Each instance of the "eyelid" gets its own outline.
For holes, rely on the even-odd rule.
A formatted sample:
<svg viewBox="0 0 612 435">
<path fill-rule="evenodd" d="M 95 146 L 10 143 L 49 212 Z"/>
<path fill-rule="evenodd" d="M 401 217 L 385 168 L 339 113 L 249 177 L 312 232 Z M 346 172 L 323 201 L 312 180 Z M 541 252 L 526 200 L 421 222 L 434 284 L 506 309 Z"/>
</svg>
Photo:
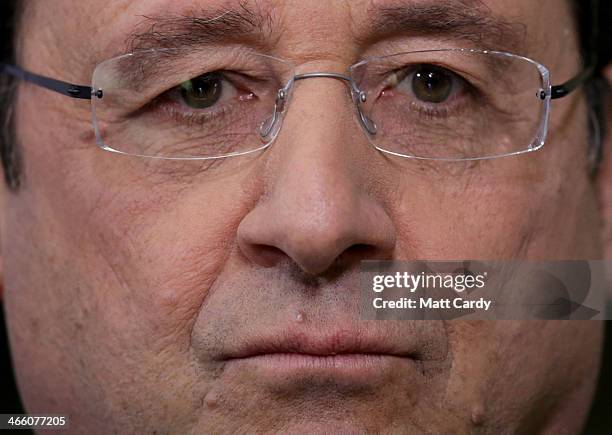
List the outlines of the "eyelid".
<svg viewBox="0 0 612 435">
<path fill-rule="evenodd" d="M 432 64 L 416 64 L 412 65 L 408 68 L 405 67 L 397 70 L 390 76 L 393 77 L 392 81 L 389 85 L 395 86 L 400 83 L 408 77 L 417 72 L 419 69 L 428 67 L 432 69 L 437 70 L 449 75 L 455 81 L 462 83 L 469 82 L 460 74 L 448 68 L 447 68 Z M 400 72 L 403 76 L 399 79 L 397 78 Z"/>
<path fill-rule="evenodd" d="M 197 109 L 188 106 L 182 101 L 181 92 L 181 84 L 180 84 L 165 92 L 162 95 L 166 94 L 173 99 L 176 104 L 178 104 L 186 110 L 198 112 L 202 112 L 217 106 L 222 105 L 224 101 L 233 98 L 238 92 L 237 87 L 229 80 L 223 72 L 219 71 L 215 71 L 213 72 L 204 74 L 201 76 L 210 74 L 211 76 L 219 79 L 222 87 L 221 96 L 218 102 L 214 104 L 211 108 Z M 228 96 L 228 85 L 236 92 L 232 92 L 232 95 Z M 196 79 L 193 78 L 189 80 Z"/>
<path fill-rule="evenodd" d="M 231 86 L 236 90 L 229 96 L 224 97 L 213 105 L 207 108 L 198 109 L 188 106 L 185 102 L 181 100 L 180 91 L 180 84 L 161 93 L 147 104 L 147 110 L 165 117 L 170 117 L 178 122 L 190 124 L 197 124 L 217 120 L 221 117 L 230 116 L 231 113 L 237 113 L 234 109 L 239 110 L 244 109 L 240 103 L 247 103 L 252 97 L 253 93 L 247 90 L 240 92 L 240 85 L 236 85 L 224 75 L 221 76 L 225 86 Z M 236 102 L 238 95 L 247 93 L 250 92 L 249 97 Z M 227 95 L 227 88 L 223 92 Z"/>
<path fill-rule="evenodd" d="M 241 77 L 247 77 L 246 75 L 238 72 L 222 70 L 215 70 L 195 75 L 186 79 L 179 83 L 173 82 L 172 84 L 168 83 L 164 86 L 154 91 L 148 93 L 148 95 L 142 95 L 142 104 L 140 107 L 148 106 L 155 103 L 164 98 L 167 97 L 173 93 L 179 92 L 181 83 L 185 81 L 191 80 L 206 74 L 219 74 L 221 79 L 226 82 L 237 88 L 243 88 L 250 91 L 246 84 L 246 80 L 242 80 Z M 136 109 L 131 110 L 135 111 Z"/>
<path fill-rule="evenodd" d="M 399 71 L 407 71 L 411 72 L 420 67 L 425 66 L 430 66 L 434 68 L 442 70 L 450 74 L 454 80 L 459 80 L 466 90 L 472 91 L 476 91 L 480 89 L 486 89 L 490 84 L 482 76 L 475 72 L 470 70 L 475 68 L 470 68 L 466 66 L 456 65 L 449 65 L 445 62 L 432 60 L 413 64 L 400 66 L 391 70 L 391 74 L 387 74 L 382 84 L 381 89 L 382 90 L 388 87 L 391 83 L 388 82 L 389 78 Z"/>
<path fill-rule="evenodd" d="M 407 67 L 398 68 L 386 78 L 381 87 L 379 95 L 385 95 L 387 89 L 391 90 L 398 89 L 399 86 L 403 85 L 407 87 L 406 92 L 410 93 L 411 99 L 415 97 L 410 87 L 411 78 L 420 68 L 427 67 L 440 70 L 452 77 L 453 88 L 448 100 L 434 105 L 438 106 L 451 103 L 456 96 L 465 91 L 471 93 L 476 89 L 470 82 L 452 70 L 432 64 L 422 63 L 424 64 L 414 64 Z M 429 104 L 424 102 L 420 102 L 417 104 Z"/>
</svg>

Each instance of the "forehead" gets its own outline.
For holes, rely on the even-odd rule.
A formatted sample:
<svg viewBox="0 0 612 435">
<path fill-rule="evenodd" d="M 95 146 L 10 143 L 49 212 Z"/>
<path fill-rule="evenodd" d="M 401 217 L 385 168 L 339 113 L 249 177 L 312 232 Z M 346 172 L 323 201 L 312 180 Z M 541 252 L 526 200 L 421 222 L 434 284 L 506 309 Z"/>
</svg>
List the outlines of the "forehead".
<svg viewBox="0 0 612 435">
<path fill-rule="evenodd" d="M 474 23 L 479 19 L 480 29 L 488 25 L 494 26 L 500 22 L 532 29 L 546 27 L 547 23 L 554 23 L 555 11 L 568 12 L 567 2 L 562 0 L 437 0 L 316 0 L 306 2 L 298 0 L 86 0 L 56 0 L 52 3 L 44 0 L 35 0 L 33 4 L 39 18 L 46 19 L 49 23 L 53 21 L 75 31 L 77 26 L 98 38 L 112 38 L 133 31 L 134 27 L 150 19 L 192 16 L 210 19 L 226 13 L 236 12 L 231 17 L 246 19 L 250 24 L 271 32 L 298 33 L 305 37 L 319 38 L 317 31 L 336 34 L 342 34 L 365 38 L 371 33 L 381 33 L 397 30 L 403 19 L 408 30 L 420 19 L 437 19 L 437 25 L 461 23 L 468 20 Z M 385 28 L 384 24 L 389 24 L 395 15 L 397 25 L 392 29 Z M 66 18 L 57 22 L 58 17 Z"/>
<path fill-rule="evenodd" d="M 229 42 L 255 45 L 261 50 L 306 61 L 325 57 L 357 61 L 364 50 L 379 42 L 402 39 L 403 48 L 421 48 L 423 43 L 438 48 L 449 45 L 503 50 L 533 57 L 544 62 L 541 56 L 559 57 L 550 46 L 551 41 L 560 42 L 559 35 L 573 35 L 573 24 L 567 0 L 393 0 L 192 0 L 85 0 L 57 0 L 53 2 L 34 0 L 31 4 L 31 19 L 38 21 L 25 28 L 42 35 L 38 45 L 60 48 L 58 56 L 77 71 L 90 59 L 88 66 L 106 58 L 136 49 L 168 45 L 176 42 L 198 44 Z"/>
</svg>

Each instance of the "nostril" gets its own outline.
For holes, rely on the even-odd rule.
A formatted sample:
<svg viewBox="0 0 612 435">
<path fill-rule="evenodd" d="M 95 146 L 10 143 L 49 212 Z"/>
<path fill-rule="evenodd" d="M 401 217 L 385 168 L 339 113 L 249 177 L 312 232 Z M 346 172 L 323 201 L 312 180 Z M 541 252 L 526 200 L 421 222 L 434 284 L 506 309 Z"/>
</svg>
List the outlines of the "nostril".
<svg viewBox="0 0 612 435">
<path fill-rule="evenodd" d="M 260 265 L 264 267 L 270 267 L 274 266 L 284 259 L 286 255 L 282 250 L 273 246 L 264 244 L 252 244 L 249 248 L 254 255 L 250 255 L 251 259 L 256 259 L 255 262 Z"/>
</svg>

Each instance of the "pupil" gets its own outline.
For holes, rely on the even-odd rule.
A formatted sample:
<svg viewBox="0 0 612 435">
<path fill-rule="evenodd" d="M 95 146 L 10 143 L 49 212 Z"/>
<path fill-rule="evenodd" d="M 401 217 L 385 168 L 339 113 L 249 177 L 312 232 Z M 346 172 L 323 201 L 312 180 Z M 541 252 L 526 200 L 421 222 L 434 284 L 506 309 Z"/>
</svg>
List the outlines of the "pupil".
<svg viewBox="0 0 612 435">
<path fill-rule="evenodd" d="M 181 95 L 185 103 L 190 107 L 198 109 L 208 108 L 215 104 L 220 98 L 222 91 L 221 77 L 216 74 L 208 73 L 182 83 L 180 86 Z"/>
<path fill-rule="evenodd" d="M 429 67 L 423 67 L 416 71 L 413 77 L 412 84 L 414 95 L 420 100 L 433 103 L 440 103 L 444 101 L 449 97 L 452 90 L 452 77 L 447 72 L 437 68 Z"/>
</svg>

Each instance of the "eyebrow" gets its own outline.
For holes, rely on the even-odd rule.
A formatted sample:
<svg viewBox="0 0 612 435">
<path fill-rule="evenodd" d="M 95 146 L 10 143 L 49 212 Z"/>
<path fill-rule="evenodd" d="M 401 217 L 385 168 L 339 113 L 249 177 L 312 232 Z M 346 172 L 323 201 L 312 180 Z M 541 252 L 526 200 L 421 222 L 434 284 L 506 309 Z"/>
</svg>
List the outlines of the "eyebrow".
<svg viewBox="0 0 612 435">
<path fill-rule="evenodd" d="M 242 39 L 248 37 L 261 39 L 272 27 L 272 19 L 270 15 L 249 7 L 245 3 L 241 3 L 234 9 L 216 9 L 210 10 L 202 9 L 177 16 L 142 16 L 143 19 L 129 35 L 126 39 L 127 52 L 157 48 L 186 48 L 225 41 Z"/>
<path fill-rule="evenodd" d="M 525 54 L 526 24 L 518 22 L 513 22 L 496 15 L 480 0 L 426 0 L 424 1 L 403 1 L 387 6 L 371 7 L 368 11 L 368 17 L 375 17 L 369 27 L 369 33 L 384 37 L 391 34 L 400 34 L 458 39 L 469 42 L 483 49 L 510 51 L 516 54 Z M 271 14 L 248 6 L 243 0 L 233 9 L 202 9 L 177 16 L 142 16 L 143 20 L 126 38 L 127 52 L 131 52 L 151 48 L 184 48 L 233 40 L 255 39 L 263 41 L 272 34 L 275 23 Z"/>
<path fill-rule="evenodd" d="M 495 14 L 480 0 L 448 0 L 443 2 L 429 0 L 424 2 L 405 2 L 387 6 L 370 8 L 370 15 L 375 17 L 370 27 L 370 31 L 380 35 L 401 34 L 423 36 L 441 37 L 466 41 L 482 49 L 510 51 L 516 54 L 525 54 L 525 45 L 526 27 L 524 23 L 512 22 Z"/>
</svg>

